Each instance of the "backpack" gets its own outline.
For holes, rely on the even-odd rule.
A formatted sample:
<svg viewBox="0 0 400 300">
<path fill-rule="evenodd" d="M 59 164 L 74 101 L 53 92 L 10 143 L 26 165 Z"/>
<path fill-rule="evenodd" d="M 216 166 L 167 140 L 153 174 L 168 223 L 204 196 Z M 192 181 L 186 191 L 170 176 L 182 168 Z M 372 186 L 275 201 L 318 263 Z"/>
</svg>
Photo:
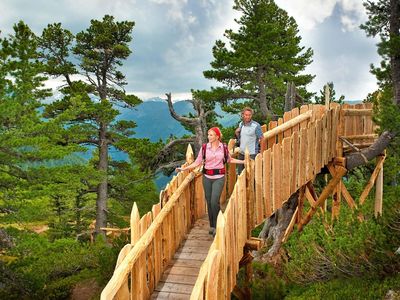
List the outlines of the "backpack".
<svg viewBox="0 0 400 300">
<path fill-rule="evenodd" d="M 223 164 L 226 164 L 228 160 L 229 156 L 229 151 L 227 146 L 224 142 L 223 145 L 224 155 Z M 206 155 L 206 149 L 207 143 L 203 143 L 205 144 L 202 144 L 202 153 L 203 161 L 205 161 Z"/>
<path fill-rule="evenodd" d="M 240 131 L 238 136 L 236 138 L 236 134 L 234 137 L 236 140 L 235 147 L 240 147 L 241 131 L 242 131 L 243 123 L 244 122 L 240 122 L 239 125 Z"/>
</svg>

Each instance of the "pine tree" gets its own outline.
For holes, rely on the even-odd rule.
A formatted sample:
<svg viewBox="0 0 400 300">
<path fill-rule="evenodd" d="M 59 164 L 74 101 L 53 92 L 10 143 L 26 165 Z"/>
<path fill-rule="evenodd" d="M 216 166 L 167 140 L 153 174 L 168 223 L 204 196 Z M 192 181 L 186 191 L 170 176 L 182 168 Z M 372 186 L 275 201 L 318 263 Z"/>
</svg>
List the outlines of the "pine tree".
<svg viewBox="0 0 400 300">
<path fill-rule="evenodd" d="M 50 90 L 43 87 L 47 78 L 43 76 L 44 66 L 39 60 L 36 37 L 26 24 L 21 21 L 14 26 L 14 33 L 7 37 L 0 39 L 0 143 L 0 165 L 2 180 L 2 188 L 11 189 L 23 183 L 32 178 L 34 170 L 27 169 L 27 164 L 34 161 L 38 162 L 53 158 L 60 158 L 73 150 L 69 147 L 62 147 L 56 144 L 60 141 L 63 130 L 57 122 L 44 121 L 40 113 L 41 101 L 50 95 Z"/>
<path fill-rule="evenodd" d="M 248 105 L 254 108 L 259 118 L 264 121 L 276 114 L 282 114 L 284 107 L 284 99 L 287 83 L 292 81 L 306 100 L 312 95 L 305 91 L 305 86 L 312 81 L 313 76 L 306 74 L 300 74 L 310 62 L 313 53 L 310 48 L 306 49 L 300 45 L 301 38 L 298 33 L 298 28 L 294 19 L 288 16 L 286 12 L 278 7 L 273 0 L 235 0 L 233 8 L 242 14 L 240 19 L 235 21 L 240 25 L 238 32 L 231 30 L 226 30 L 224 35 L 229 41 L 228 46 L 221 40 L 217 40 L 213 49 L 214 59 L 211 64 L 212 69 L 204 72 L 205 78 L 214 79 L 223 84 L 223 88 L 216 88 L 212 90 L 217 100 L 231 100 L 242 99 L 246 100 Z M 233 111 L 240 110 L 240 106 L 233 106 Z"/>
<path fill-rule="evenodd" d="M 132 39 L 131 34 L 135 23 L 128 21 L 116 22 L 112 16 L 107 15 L 101 20 L 92 20 L 89 28 L 74 35 L 59 24 L 51 24 L 44 30 L 40 39 L 40 46 L 42 50 L 42 56 L 47 65 L 47 73 L 52 76 L 64 78 L 66 84 L 61 90 L 63 94 L 62 99 L 54 102 L 46 108 L 46 116 L 50 118 L 60 118 L 68 125 L 69 133 L 66 142 L 95 147 L 95 163 L 101 178 L 96 190 L 97 197 L 96 204 L 96 234 L 102 233 L 99 228 L 107 226 L 107 203 L 109 196 L 109 189 L 110 163 L 109 150 L 111 146 L 126 152 L 135 146 L 135 140 L 130 138 L 133 133 L 134 121 L 116 120 L 119 113 L 115 106 L 134 107 L 141 102 L 138 97 L 126 94 L 124 88 L 126 84 L 125 77 L 119 69 L 131 53 L 129 43 Z M 71 57 L 75 55 L 76 61 Z"/>
<path fill-rule="evenodd" d="M 342 95 L 337 99 L 336 98 L 336 92 L 334 88 L 334 83 L 332 82 L 328 82 L 327 85 L 329 89 L 329 98 L 330 102 L 335 102 L 342 105 L 345 97 L 346 96 Z M 315 96 L 314 98 L 314 102 L 317 104 L 325 104 L 325 88 L 327 86 L 323 86 L 325 87 L 319 91 L 320 92 L 319 96 Z"/>
</svg>

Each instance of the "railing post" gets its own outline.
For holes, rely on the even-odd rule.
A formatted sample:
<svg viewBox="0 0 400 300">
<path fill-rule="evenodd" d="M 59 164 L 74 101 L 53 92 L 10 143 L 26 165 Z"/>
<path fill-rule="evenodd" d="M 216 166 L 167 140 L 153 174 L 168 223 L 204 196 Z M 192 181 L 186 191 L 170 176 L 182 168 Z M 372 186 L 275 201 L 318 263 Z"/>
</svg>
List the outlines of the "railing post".
<svg viewBox="0 0 400 300">
<path fill-rule="evenodd" d="M 252 167 L 252 163 L 248 149 L 246 149 L 245 154 L 245 161 L 246 183 L 246 197 L 247 225 L 247 238 L 249 239 L 251 236 L 251 232 L 253 227 L 254 213 L 254 208 L 252 198 L 253 200 L 254 192 L 253 194 L 254 188 L 254 183 L 252 179 L 253 176 L 254 178 Z"/>
</svg>

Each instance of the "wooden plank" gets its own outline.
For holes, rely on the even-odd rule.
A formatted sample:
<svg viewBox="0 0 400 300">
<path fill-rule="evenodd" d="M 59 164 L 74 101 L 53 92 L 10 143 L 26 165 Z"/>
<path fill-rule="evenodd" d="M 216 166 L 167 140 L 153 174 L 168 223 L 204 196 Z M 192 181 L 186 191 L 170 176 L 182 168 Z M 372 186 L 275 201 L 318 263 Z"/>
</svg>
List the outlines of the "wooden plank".
<svg viewBox="0 0 400 300">
<path fill-rule="evenodd" d="M 161 210 L 161 205 L 162 204 L 158 203 L 152 206 L 152 219 L 154 220 Z"/>
<path fill-rule="evenodd" d="M 336 156 L 337 140 L 338 134 L 338 130 L 339 114 L 340 108 L 337 107 L 333 110 L 332 115 L 332 126 L 331 133 L 332 137 L 331 139 L 330 156 L 330 160 Z"/>
<path fill-rule="evenodd" d="M 345 116 L 353 117 L 354 116 L 372 116 L 373 111 L 370 109 L 356 108 L 359 106 L 356 106 L 361 104 L 356 104 L 355 108 L 343 108 Z"/>
<path fill-rule="evenodd" d="M 317 175 L 320 171 L 322 164 L 322 157 L 321 159 L 322 151 L 322 122 L 323 121 L 319 120 L 317 121 L 316 122 L 316 128 L 315 155 L 314 175 Z"/>
<path fill-rule="evenodd" d="M 161 292 L 173 293 L 184 294 L 190 295 L 192 291 L 193 287 L 193 285 L 189 284 L 170 283 L 168 282 L 159 282 L 161 283 L 157 286 L 156 291 Z M 148 299 L 146 298 L 141 298 L 144 299 Z"/>
<path fill-rule="evenodd" d="M 309 111 L 309 109 L 308 105 L 302 105 L 300 108 L 300 115 L 305 114 Z M 300 129 L 305 128 L 307 128 L 307 125 L 309 121 L 309 118 L 308 118 L 304 120 L 300 123 Z"/>
<path fill-rule="evenodd" d="M 177 254 L 179 255 L 174 257 L 178 259 L 180 258 L 187 259 L 204 260 L 207 255 L 207 253 L 193 253 L 183 252 L 179 254 Z"/>
<path fill-rule="evenodd" d="M 165 291 L 160 292 L 156 291 L 158 292 L 153 293 L 151 299 L 165 299 L 182 300 L 186 300 L 190 299 L 190 295 L 186 294 L 182 294 L 171 292 L 173 293 L 167 292 L 163 292 Z"/>
<path fill-rule="evenodd" d="M 346 174 L 347 170 L 344 168 L 338 165 L 336 173 L 336 177 L 332 178 L 319 197 L 317 202 L 316 202 L 315 206 L 310 209 L 307 214 L 301 221 L 298 225 L 298 230 L 301 231 L 304 226 L 309 222 L 314 214 L 315 214 L 317 207 L 321 206 L 336 187 L 338 182 L 341 180 L 342 176 Z"/>
<path fill-rule="evenodd" d="M 262 155 L 258 154 L 255 159 L 255 199 L 256 203 L 255 208 L 255 215 L 256 223 L 257 225 L 263 222 L 263 199 L 262 182 L 263 179 L 262 174 L 263 166 Z"/>
<path fill-rule="evenodd" d="M 272 213 L 272 204 L 271 200 L 272 200 L 271 194 L 272 188 L 272 180 L 271 161 L 271 149 L 269 149 L 263 152 L 263 162 L 264 160 L 263 169 L 263 187 L 264 209 L 264 218 L 265 218 L 269 217 Z"/>
<path fill-rule="evenodd" d="M 300 147 L 299 140 L 299 131 L 294 131 L 294 132 L 291 139 L 291 145 L 292 151 L 291 149 L 292 156 L 291 161 L 292 165 L 291 166 L 291 175 L 290 190 L 290 194 L 293 194 L 299 188 L 298 183 L 299 160 Z"/>
<path fill-rule="evenodd" d="M 307 141 L 308 133 L 306 128 L 302 128 L 300 132 L 299 142 L 300 146 L 299 165 L 299 178 L 297 186 L 302 186 L 307 183 L 306 182 L 306 172 L 307 152 Z"/>
<path fill-rule="evenodd" d="M 150 296 L 150 292 L 149 288 L 147 284 L 147 265 L 146 261 L 147 255 L 147 251 L 144 251 L 138 261 L 139 265 L 139 285 L 141 290 L 140 295 L 141 293 L 141 299 L 148 299 Z"/>
<path fill-rule="evenodd" d="M 314 170 L 315 146 L 315 134 L 316 128 L 314 123 L 311 123 L 311 125 L 308 129 L 307 144 L 307 149 L 306 158 L 307 156 L 306 163 L 306 181 L 309 181 L 313 179 Z"/>
<path fill-rule="evenodd" d="M 285 123 L 292 119 L 291 112 L 292 111 L 287 111 L 289 112 L 285 112 L 283 116 L 283 122 Z M 292 129 L 290 126 L 289 128 L 285 130 L 283 134 L 283 138 L 290 137 L 292 133 Z"/>
<path fill-rule="evenodd" d="M 373 128 L 373 124 L 372 117 L 364 117 L 364 127 L 363 134 L 374 134 Z M 366 103 L 366 107 L 368 110 L 368 108 L 372 109 L 372 103 Z"/>
<path fill-rule="evenodd" d="M 357 116 L 353 116 L 353 124 L 354 130 L 353 135 L 358 135 L 363 133 L 363 124 L 362 115 L 355 115 Z M 364 104 L 360 103 L 362 104 L 356 104 L 355 106 L 356 110 L 360 111 L 363 110 Z M 371 113 L 372 115 L 372 112 Z"/>
<path fill-rule="evenodd" d="M 287 228 L 286 229 L 284 235 L 282 239 L 282 243 L 285 243 L 288 239 L 289 236 L 293 229 L 295 223 L 298 217 L 298 213 L 299 207 L 296 207 L 296 209 Z"/>
<path fill-rule="evenodd" d="M 131 244 L 134 245 L 139 239 L 141 234 L 140 233 L 140 218 L 139 213 L 136 202 L 134 202 L 131 213 L 130 217 L 131 237 Z"/>
<path fill-rule="evenodd" d="M 281 159 L 282 155 L 281 154 L 281 145 L 276 143 L 273 147 L 272 153 L 272 157 L 273 163 L 272 161 L 273 179 L 273 193 L 272 191 L 273 197 L 273 211 L 275 211 L 281 207 L 282 203 L 282 196 L 281 189 L 282 177 L 281 166 L 282 168 Z"/>
<path fill-rule="evenodd" d="M 209 244 L 207 243 L 206 245 L 203 241 L 203 243 L 196 246 L 182 245 L 175 253 L 174 258 L 177 254 L 184 253 L 208 253 L 209 248 Z"/>
<path fill-rule="evenodd" d="M 277 134 L 277 139 L 279 144 L 280 143 L 281 145 L 283 138 L 283 131 L 285 130 L 283 126 L 282 126 L 282 130 L 279 130 Z M 284 123 L 282 118 L 279 118 L 278 121 L 278 127 L 280 126 Z"/>
<path fill-rule="evenodd" d="M 127 279 L 118 291 L 115 296 L 116 299 L 129 299 L 130 297 L 130 293 L 128 285 L 128 281 Z M 131 244 L 126 244 L 121 250 L 119 254 L 117 259 L 116 268 L 119 266 L 130 250 L 131 248 Z"/>
<path fill-rule="evenodd" d="M 264 134 L 264 138 L 268 139 L 277 135 L 281 137 L 282 138 L 278 138 L 279 141 L 282 141 L 283 132 L 289 128 L 291 128 L 295 126 L 304 121 L 306 121 L 311 118 L 312 114 L 312 111 L 308 111 L 303 114 L 300 115 L 295 118 L 290 120 L 286 123 L 283 123 L 283 120 L 280 118 L 278 121 L 278 127 L 269 130 L 265 133 Z"/>
<path fill-rule="evenodd" d="M 269 138 L 265 136 L 265 134 L 264 133 L 264 138 L 267 139 L 268 143 L 268 149 L 272 148 L 275 143 L 277 142 L 277 138 L 275 134 L 270 136 Z M 273 129 L 277 127 L 278 125 L 277 121 L 270 121 L 269 124 L 267 133 L 271 131 Z"/>
<path fill-rule="evenodd" d="M 383 164 L 378 174 L 376 181 L 375 198 L 374 213 L 375 217 L 378 217 L 380 215 L 382 215 L 383 199 Z"/>
<path fill-rule="evenodd" d="M 327 128 L 327 114 L 324 114 L 321 120 L 321 159 L 318 173 L 320 173 L 320 170 L 324 167 L 327 162 L 327 147 L 328 143 Z"/>
<path fill-rule="evenodd" d="M 166 274 L 180 275 L 197 276 L 199 269 L 198 267 L 194 267 L 178 266 L 173 265 L 169 267 L 164 271 L 163 275 Z M 186 258 L 185 258 L 186 260 L 188 259 Z M 204 260 L 205 256 L 203 259 Z"/>
<path fill-rule="evenodd" d="M 207 290 L 206 297 L 209 299 L 219 299 L 223 298 L 221 296 L 225 293 L 222 293 L 221 288 L 223 287 L 221 282 L 219 282 L 219 273 L 221 265 L 221 255 L 220 251 L 216 250 L 214 250 L 210 255 L 210 262 L 208 272 L 207 283 L 207 287 L 206 285 Z"/>
<path fill-rule="evenodd" d="M 164 274 L 160 280 L 160 282 L 176 283 L 181 284 L 185 284 L 194 285 L 196 281 L 197 277 L 198 270 L 201 268 L 199 267 L 196 273 L 197 274 L 193 276 L 185 274 L 174 274 L 168 273 L 170 274 Z"/>
<path fill-rule="evenodd" d="M 281 185 L 282 185 L 282 200 L 285 201 L 289 198 L 290 194 L 291 169 L 291 138 L 286 138 L 283 140 L 282 147 L 282 157 L 283 173 Z"/>
<path fill-rule="evenodd" d="M 189 297 L 195 282 L 198 277 L 199 271 L 207 255 L 210 246 L 213 240 L 212 236 L 208 234 L 209 225 L 208 222 L 208 218 L 205 214 L 202 219 L 197 220 L 193 227 L 187 235 L 188 239 L 182 242 L 178 250 L 175 252 L 174 257 L 169 263 L 165 271 L 152 296 L 153 299 L 163 296 L 168 297 L 172 297 L 172 299 L 180 299 L 180 294 L 185 294 Z M 174 291 L 170 289 L 174 287 Z"/>
<path fill-rule="evenodd" d="M 291 110 L 291 115 L 292 119 L 296 118 L 300 114 L 299 109 L 298 107 L 295 108 Z M 300 124 L 299 124 L 292 126 L 292 132 L 295 132 L 300 130 Z"/>
<path fill-rule="evenodd" d="M 343 182 L 342 180 L 340 186 L 340 190 L 336 191 L 335 192 L 341 193 L 344 197 L 350 208 L 353 209 L 357 207 L 357 206 L 352 196 L 351 196 Z M 327 165 L 329 171 L 334 178 L 336 175 L 336 171 L 334 165 L 331 163 Z M 340 203 L 341 200 L 339 196 L 335 196 L 337 197 L 336 201 Z"/>
<path fill-rule="evenodd" d="M 153 242 L 149 245 L 146 257 L 147 263 L 147 274 L 148 286 L 149 294 L 151 294 L 155 287 L 157 283 L 155 276 L 155 267 L 154 248 L 154 239 Z"/>
<path fill-rule="evenodd" d="M 171 260 L 169 266 L 186 267 L 196 268 L 200 268 L 204 261 L 203 260 L 185 259 L 181 258 L 177 259 L 173 258 L 175 259 Z"/>
<path fill-rule="evenodd" d="M 157 284 L 161 276 L 163 270 L 162 257 L 162 248 L 161 250 L 162 244 L 162 239 L 161 228 L 160 228 L 155 232 L 154 239 L 154 269 L 155 283 Z"/>
<path fill-rule="evenodd" d="M 376 166 L 369 180 L 360 197 L 360 201 L 359 199 L 360 204 L 363 204 L 369 193 L 375 182 L 375 181 L 383 166 L 383 164 L 385 160 L 385 156 L 378 156 Z"/>
<path fill-rule="evenodd" d="M 232 164 L 230 163 L 228 167 L 228 183 L 227 188 L 228 196 L 230 196 L 232 194 L 237 177 L 236 174 L 236 164 Z"/>
</svg>

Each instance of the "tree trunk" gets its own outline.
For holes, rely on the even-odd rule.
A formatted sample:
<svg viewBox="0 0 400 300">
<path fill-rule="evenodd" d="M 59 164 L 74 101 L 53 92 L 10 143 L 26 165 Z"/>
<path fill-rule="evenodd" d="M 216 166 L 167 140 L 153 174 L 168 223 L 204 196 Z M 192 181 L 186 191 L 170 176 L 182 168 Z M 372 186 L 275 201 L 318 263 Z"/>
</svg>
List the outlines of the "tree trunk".
<svg viewBox="0 0 400 300">
<path fill-rule="evenodd" d="M 191 102 L 195 111 L 198 116 L 192 117 L 187 117 L 177 114 L 173 106 L 171 93 L 166 93 L 167 98 L 167 102 L 170 114 L 172 117 L 183 125 L 192 126 L 194 129 L 195 135 L 190 138 L 194 140 L 194 150 L 196 154 L 199 152 L 203 143 L 207 142 L 207 115 L 212 112 L 210 111 L 205 112 L 204 107 L 203 101 L 200 99 L 196 99 L 194 98 Z M 164 161 L 161 157 L 158 157 L 153 161 L 158 162 L 154 166 L 155 170 L 160 166 L 158 165 Z M 160 151 L 161 154 L 170 152 L 173 149 L 166 149 L 167 145 L 164 149 Z M 171 163 L 167 164 L 171 166 Z"/>
<path fill-rule="evenodd" d="M 267 104 L 266 89 L 264 79 L 263 77 L 264 73 L 262 69 L 258 68 L 257 73 L 258 88 L 259 88 L 258 100 L 263 121 L 264 120 L 266 120 L 271 117 L 271 112 L 270 112 Z"/>
<path fill-rule="evenodd" d="M 96 222 L 95 233 L 96 235 L 101 234 L 105 236 L 104 232 L 99 229 L 102 227 L 106 227 L 107 223 L 107 213 L 108 181 L 107 175 L 108 167 L 108 146 L 106 134 L 107 132 L 107 127 L 105 123 L 101 122 L 100 126 L 99 137 L 99 156 L 98 169 L 102 174 L 102 178 L 100 183 L 97 187 L 96 215 Z"/>
<path fill-rule="evenodd" d="M 267 253 L 261 257 L 257 258 L 268 261 L 278 254 L 279 250 L 281 246 L 283 237 L 286 230 L 292 218 L 298 204 L 299 191 L 298 191 L 289 197 L 290 198 L 284 203 L 282 207 L 273 213 L 270 217 L 266 219 L 262 230 L 259 235 L 259 237 L 267 241 L 273 241 L 273 245 L 269 248 Z"/>
<path fill-rule="evenodd" d="M 394 90 L 394 97 L 393 102 L 400 108 L 400 49 L 397 47 L 395 52 L 393 48 L 390 59 L 392 78 Z M 390 8 L 391 12 L 389 21 L 390 23 L 390 28 L 391 40 L 398 39 L 400 34 L 399 29 L 400 31 L 400 4 L 398 0 L 390 0 Z"/>
<path fill-rule="evenodd" d="M 362 150 L 358 152 L 354 152 L 345 156 L 346 160 L 346 169 L 349 170 L 354 169 L 354 168 L 365 164 L 380 154 L 386 149 L 390 142 L 395 136 L 392 132 L 384 131 L 379 137 L 371 146 Z"/>
</svg>

